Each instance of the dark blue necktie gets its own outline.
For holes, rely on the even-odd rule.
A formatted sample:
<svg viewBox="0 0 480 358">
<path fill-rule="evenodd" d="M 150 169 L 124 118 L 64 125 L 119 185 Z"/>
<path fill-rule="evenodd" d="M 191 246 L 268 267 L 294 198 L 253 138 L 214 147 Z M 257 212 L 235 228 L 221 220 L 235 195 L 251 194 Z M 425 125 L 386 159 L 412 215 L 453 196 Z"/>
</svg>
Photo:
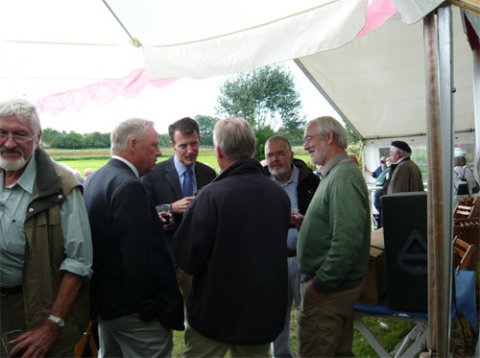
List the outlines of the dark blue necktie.
<svg viewBox="0 0 480 358">
<path fill-rule="evenodd" d="M 182 192 L 184 197 L 193 195 L 194 188 L 193 185 L 193 174 L 190 168 L 189 168 L 185 170 L 184 174 Z"/>
</svg>

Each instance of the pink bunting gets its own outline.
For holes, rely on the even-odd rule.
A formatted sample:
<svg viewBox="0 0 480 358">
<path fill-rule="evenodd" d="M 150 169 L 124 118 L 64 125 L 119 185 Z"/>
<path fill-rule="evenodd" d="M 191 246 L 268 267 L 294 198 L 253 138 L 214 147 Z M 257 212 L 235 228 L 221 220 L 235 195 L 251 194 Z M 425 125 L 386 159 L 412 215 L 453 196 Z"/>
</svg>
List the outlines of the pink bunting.
<svg viewBox="0 0 480 358">
<path fill-rule="evenodd" d="M 369 0 L 367 8 L 367 16 L 366 23 L 363 29 L 359 32 L 358 36 L 363 36 L 379 27 L 388 20 L 391 16 L 397 12 L 397 9 L 391 4 L 390 0 Z"/>
<path fill-rule="evenodd" d="M 97 103 L 106 103 L 120 96 L 127 98 L 132 98 L 140 94 L 143 89 L 150 85 L 156 87 L 165 87 L 172 83 L 177 79 L 155 80 L 148 80 L 142 68 L 134 71 L 128 76 L 120 79 L 100 81 L 81 88 L 71 90 L 47 96 L 37 101 L 38 109 L 42 112 L 47 112 L 53 114 L 57 114 L 65 110 L 80 110 L 93 101 Z"/>
</svg>

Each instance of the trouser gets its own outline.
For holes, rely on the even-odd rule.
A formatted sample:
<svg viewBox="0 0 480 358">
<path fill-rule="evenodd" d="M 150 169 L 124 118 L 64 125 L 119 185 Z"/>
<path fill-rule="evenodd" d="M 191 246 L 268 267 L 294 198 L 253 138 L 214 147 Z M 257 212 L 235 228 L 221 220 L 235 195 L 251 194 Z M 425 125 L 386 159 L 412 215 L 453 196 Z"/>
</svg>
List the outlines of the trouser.
<svg viewBox="0 0 480 358">
<path fill-rule="evenodd" d="M 298 349 L 299 357 L 331 357 L 335 356 L 352 357 L 353 329 L 353 307 L 357 302 L 363 286 L 363 282 L 355 288 L 339 291 L 329 292 L 322 302 L 315 301 L 306 290 L 307 282 L 301 284 L 301 289 L 302 301 L 300 307 L 298 327 Z"/>
<path fill-rule="evenodd" d="M 183 297 L 185 318 L 187 318 L 187 305 L 190 291 L 192 283 L 192 275 L 189 274 L 180 268 L 178 266 L 176 269 L 176 275 L 177 283 Z"/>
<path fill-rule="evenodd" d="M 99 343 L 99 357 L 147 357 L 152 358 L 167 357 L 171 357 L 172 353 L 173 343 L 172 332 L 161 324 L 158 320 L 146 321 L 140 320 L 138 314 L 133 314 L 110 320 L 99 319 L 98 323 Z"/>
<path fill-rule="evenodd" d="M 290 326 L 292 303 L 294 303 L 297 308 L 300 304 L 300 273 L 298 267 L 297 257 L 288 257 L 288 284 L 287 307 L 284 329 L 272 344 L 272 356 L 275 358 L 286 357 L 288 358 L 293 357 L 290 346 Z"/>
<path fill-rule="evenodd" d="M 3 344 L 3 336 L 8 332 L 19 330 L 26 333 L 26 324 L 25 318 L 23 293 L 21 292 L 16 294 L 2 295 L 0 302 L 1 326 L 2 342 Z M 73 323 L 69 321 L 61 330 L 61 334 L 57 338 L 47 353 L 45 357 L 74 357 L 74 347 L 81 335 L 81 330 L 80 325 L 77 326 Z M 6 342 L 1 346 L 1 357 L 7 357 Z"/>
<path fill-rule="evenodd" d="M 229 350 L 232 358 L 239 357 L 237 358 L 253 357 L 269 357 L 269 344 L 251 345 L 233 345 L 220 342 L 206 337 L 197 332 L 188 325 L 185 332 L 185 343 L 186 347 L 182 357 L 187 358 L 207 358 L 224 357 Z"/>
</svg>

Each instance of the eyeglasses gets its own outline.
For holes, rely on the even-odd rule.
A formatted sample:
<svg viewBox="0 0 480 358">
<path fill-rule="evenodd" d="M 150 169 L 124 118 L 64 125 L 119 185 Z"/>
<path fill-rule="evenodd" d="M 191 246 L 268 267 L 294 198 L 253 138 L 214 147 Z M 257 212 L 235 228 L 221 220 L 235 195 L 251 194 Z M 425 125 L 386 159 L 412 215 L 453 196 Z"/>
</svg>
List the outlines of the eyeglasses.
<svg viewBox="0 0 480 358">
<path fill-rule="evenodd" d="M 0 131 L 0 141 L 3 142 L 7 141 L 9 137 L 13 137 L 11 138 L 17 143 L 24 143 L 29 141 L 33 139 L 36 136 L 32 136 L 30 137 L 26 135 L 13 132 L 14 133 L 4 131 Z"/>
<path fill-rule="evenodd" d="M 319 134 L 317 134 L 313 135 L 304 137 L 304 145 L 307 145 L 311 142 L 313 138 L 320 136 Z"/>
</svg>

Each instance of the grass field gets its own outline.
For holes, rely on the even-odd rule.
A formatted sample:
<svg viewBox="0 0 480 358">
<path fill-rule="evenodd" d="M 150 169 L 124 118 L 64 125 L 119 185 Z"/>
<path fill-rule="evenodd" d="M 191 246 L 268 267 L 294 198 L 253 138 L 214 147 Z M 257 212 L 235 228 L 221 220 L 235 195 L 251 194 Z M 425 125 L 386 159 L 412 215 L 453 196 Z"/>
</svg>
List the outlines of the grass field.
<svg viewBox="0 0 480 358">
<path fill-rule="evenodd" d="M 83 176 L 85 169 L 89 168 L 93 170 L 97 170 L 107 162 L 110 157 L 110 153 L 109 149 L 88 149 L 76 150 L 54 149 L 47 149 L 47 150 L 54 160 L 67 165 L 72 168 L 78 170 Z M 198 157 L 198 161 L 206 164 L 218 171 L 219 169 L 214 152 L 212 147 L 202 147 Z M 172 156 L 174 152 L 170 146 L 165 148 L 161 148 L 162 155 L 156 160 L 159 162 L 166 160 Z M 294 148 L 295 157 L 310 163 L 310 156 L 301 148 Z"/>
</svg>

